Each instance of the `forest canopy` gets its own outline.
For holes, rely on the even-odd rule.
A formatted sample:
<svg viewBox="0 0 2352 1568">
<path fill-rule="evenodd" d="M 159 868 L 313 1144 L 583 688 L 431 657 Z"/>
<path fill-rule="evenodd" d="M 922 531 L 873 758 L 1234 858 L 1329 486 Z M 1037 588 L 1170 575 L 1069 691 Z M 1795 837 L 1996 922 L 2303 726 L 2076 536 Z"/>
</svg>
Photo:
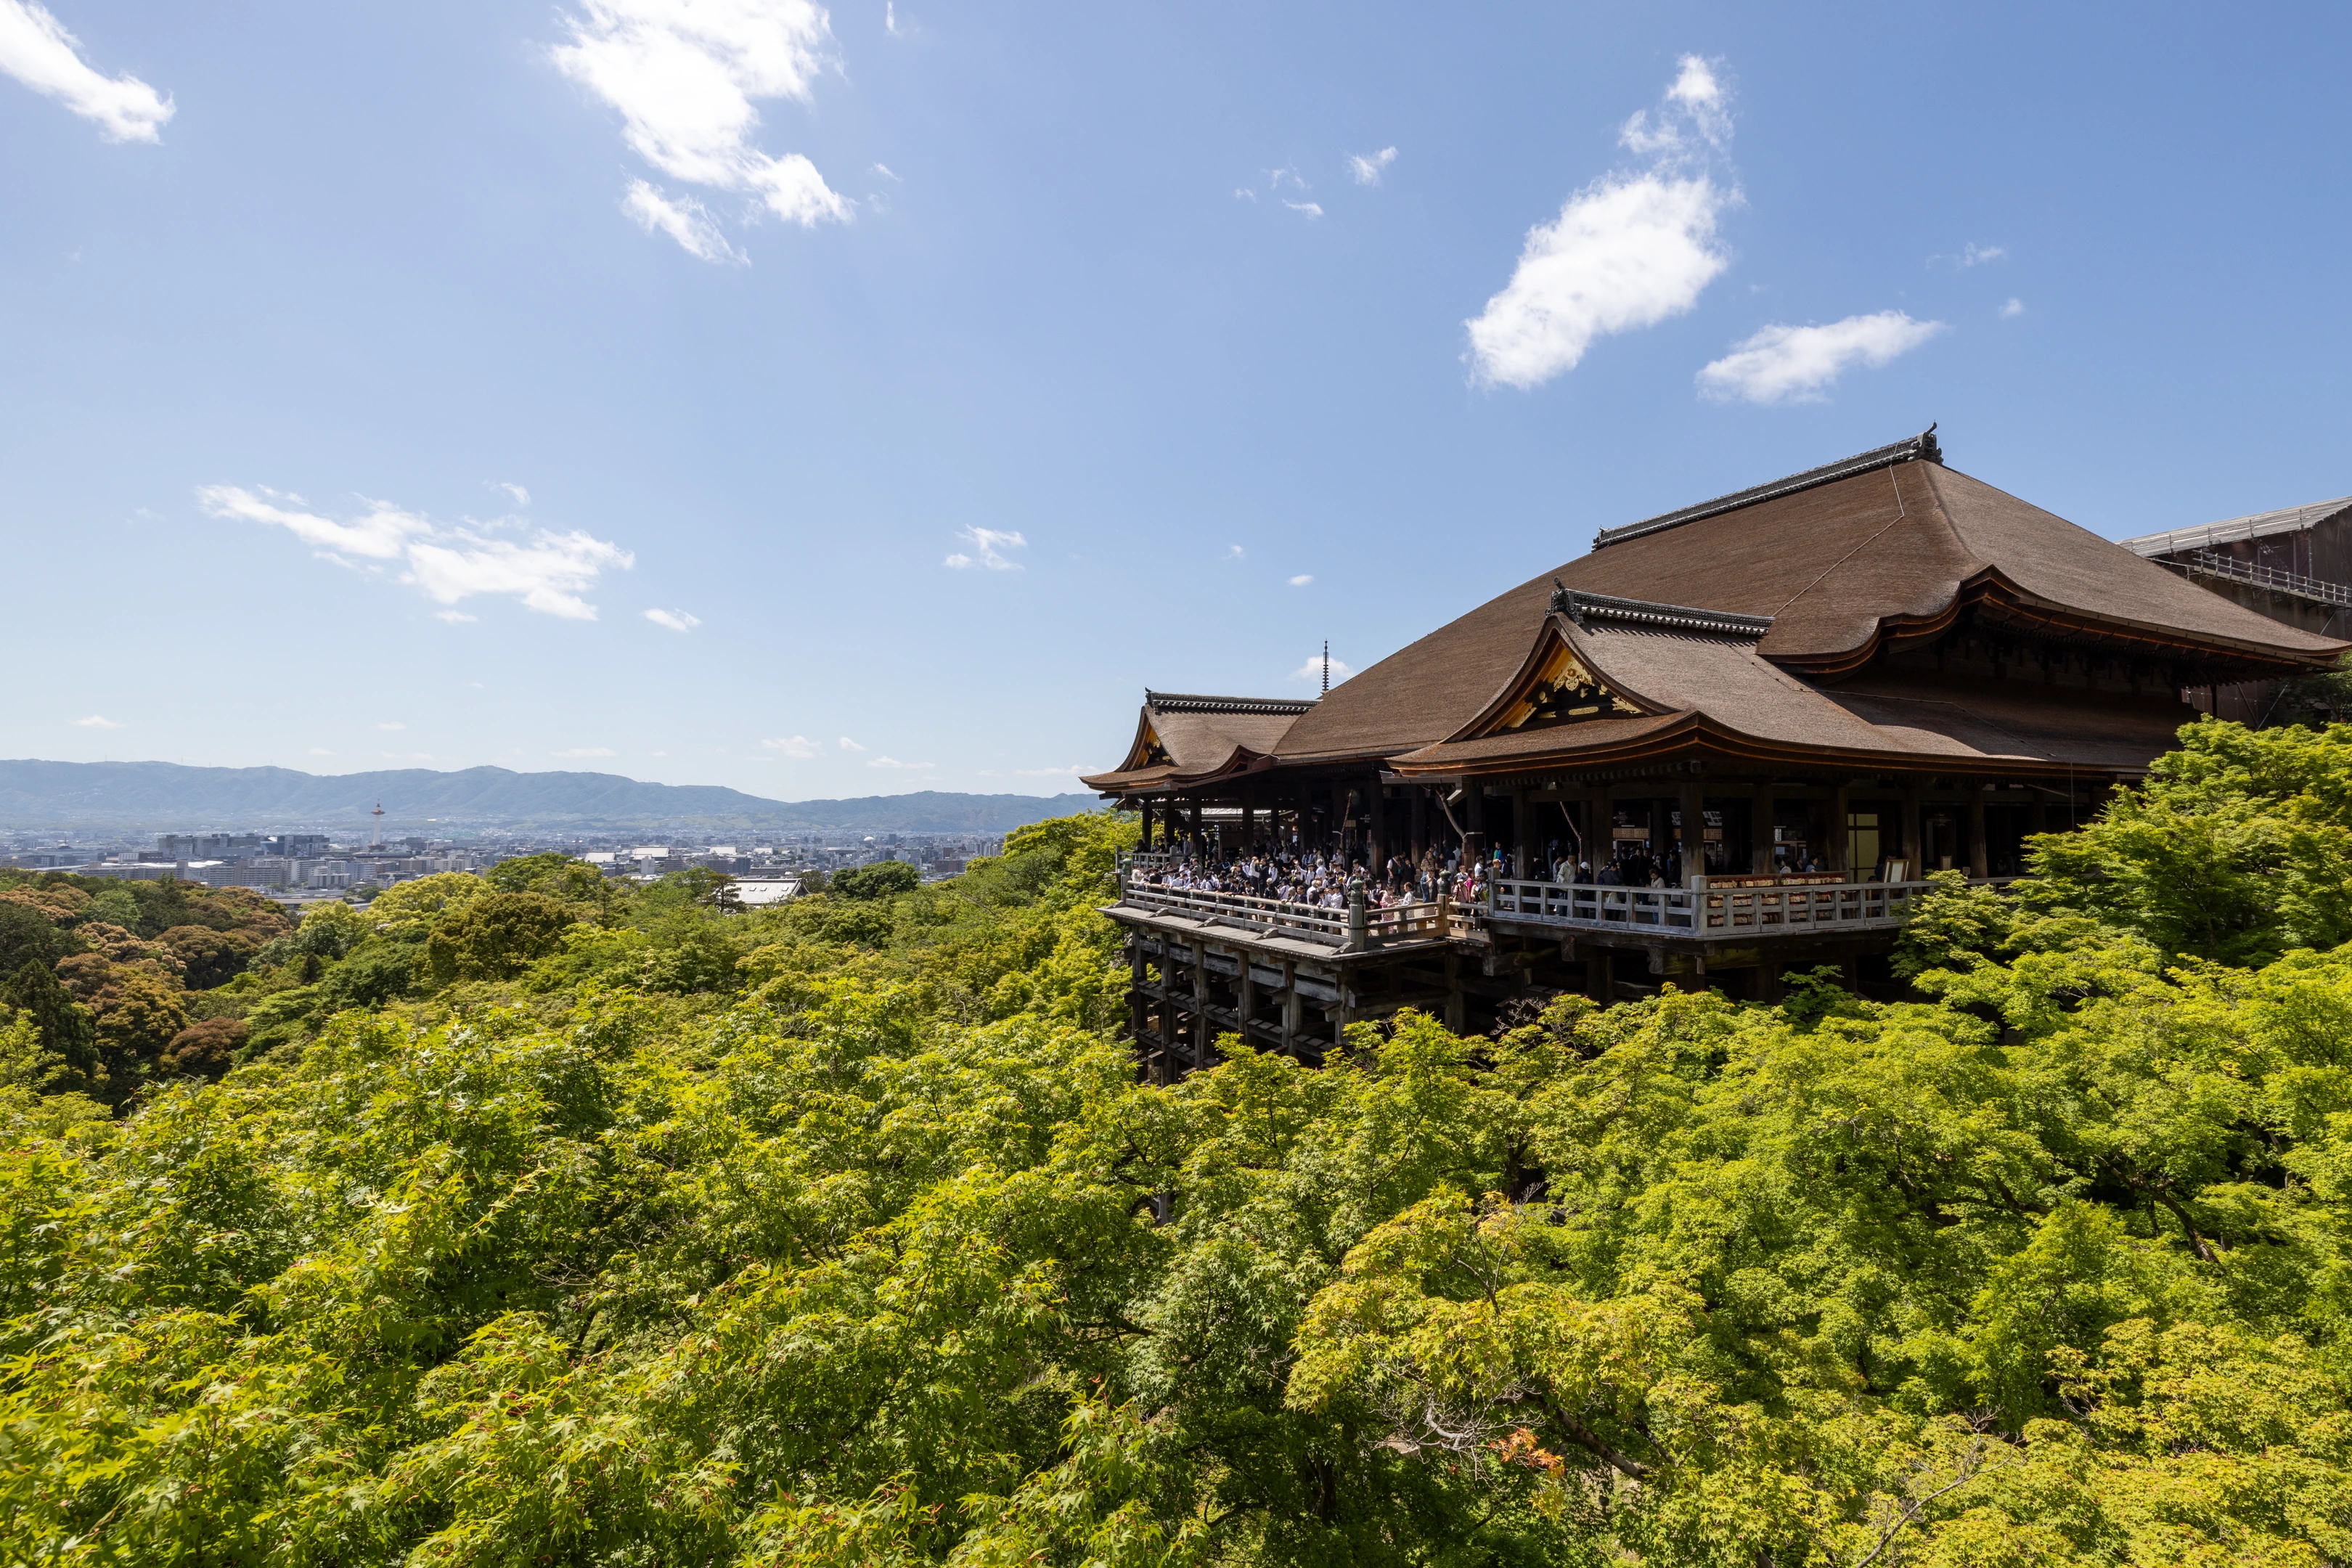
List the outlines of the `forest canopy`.
<svg viewBox="0 0 2352 1568">
<path fill-rule="evenodd" d="M 1465 1038 L 1417 1014 L 1363 1026 L 1321 1071 L 1226 1040 L 1223 1063 L 1169 1088 L 1142 1084 L 1115 1032 L 1128 982 L 1101 901 L 1132 825 L 1097 815 L 1038 824 L 946 883 L 861 875 L 781 909 L 735 912 L 707 876 L 629 888 L 556 856 L 420 881 L 292 925 L 247 896 L 28 875 L 1 886 L 0 1533 L 10 1560 L 52 1563 L 2336 1563 L 2351 1558 L 2352 727 L 2251 731 L 2206 721 L 2083 832 L 2035 840 L 2031 878 L 2000 896 L 1948 879 L 1904 939 L 1911 1000 L 1867 1002 L 1805 974 L 1772 1006 L 1677 991 L 1607 1007 L 1560 996 L 1526 1026 Z"/>
</svg>

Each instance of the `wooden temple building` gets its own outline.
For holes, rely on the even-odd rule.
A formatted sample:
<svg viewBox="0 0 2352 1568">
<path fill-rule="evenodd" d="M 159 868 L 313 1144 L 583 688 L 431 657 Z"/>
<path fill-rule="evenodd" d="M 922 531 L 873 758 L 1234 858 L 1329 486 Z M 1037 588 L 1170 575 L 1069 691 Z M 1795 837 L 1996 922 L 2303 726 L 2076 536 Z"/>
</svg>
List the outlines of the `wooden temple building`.
<svg viewBox="0 0 2352 1568">
<path fill-rule="evenodd" d="M 1913 439 L 1598 534 L 1589 553 L 1512 588 L 1310 701 L 1149 693 L 1127 756 L 1085 783 L 1146 822 L 1108 914 L 1127 929 L 1131 1027 L 1148 1072 L 1165 1078 L 1213 1059 L 1213 1039 L 1226 1032 L 1316 1061 L 1347 1024 L 1415 1005 L 1478 1029 L 1509 999 L 1574 988 L 1608 999 L 1675 982 L 1770 999 L 1786 967 L 1836 963 L 1863 986 L 1889 984 L 1884 960 L 1927 873 L 1943 868 L 1993 880 L 2017 873 L 2025 838 L 2083 820 L 2116 785 L 2136 780 L 2196 714 L 2188 694 L 2331 668 L 2347 643 L 2265 616 L 1945 464 L 1933 429 Z M 1384 910 L 1320 908 L 1154 885 L 1170 858 L 1216 858 L 1278 841 L 1380 869 L 1391 856 L 1503 858 L 1484 896 Z M 1674 886 L 1608 886 L 1547 876 L 1559 858 L 1598 865 L 1630 848 L 1680 873 Z"/>
</svg>

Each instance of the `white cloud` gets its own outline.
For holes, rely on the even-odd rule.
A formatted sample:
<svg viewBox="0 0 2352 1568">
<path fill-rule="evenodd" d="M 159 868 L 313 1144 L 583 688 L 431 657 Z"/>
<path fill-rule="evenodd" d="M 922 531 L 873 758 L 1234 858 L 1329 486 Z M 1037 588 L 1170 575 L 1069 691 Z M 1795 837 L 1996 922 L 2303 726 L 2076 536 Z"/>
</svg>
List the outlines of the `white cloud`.
<svg viewBox="0 0 2352 1568">
<path fill-rule="evenodd" d="M 2006 248 L 1999 246 L 1980 247 L 1971 241 L 1964 247 L 1964 250 L 1958 259 L 1958 266 L 1963 268 L 1972 268 L 1979 265 L 2005 258 Z"/>
<path fill-rule="evenodd" d="M 159 128 L 176 112 L 173 101 L 134 76 L 102 77 L 80 57 L 79 41 L 37 0 L 0 0 L 0 69 L 32 89 L 59 100 L 72 112 L 97 122 L 106 141 L 159 142 Z"/>
<path fill-rule="evenodd" d="M 1998 308 L 1997 314 L 2003 319 L 2013 318 L 2024 313 L 2025 309 L 2021 299 L 2012 297 Z"/>
<path fill-rule="evenodd" d="M 95 729 L 116 730 L 126 728 L 125 724 L 97 714 L 69 721 L 74 727 Z"/>
<path fill-rule="evenodd" d="M 301 498 L 258 487 L 258 494 L 235 486 L 200 486 L 197 491 L 199 502 L 210 515 L 272 524 L 286 528 L 306 542 L 337 553 L 379 560 L 399 560 L 412 539 L 431 534 L 431 524 L 384 502 L 369 502 L 370 510 L 353 522 L 338 522 L 308 511 L 290 510 L 275 503 L 289 500 L 298 507 L 308 505 Z"/>
<path fill-rule="evenodd" d="M 730 243 L 699 201 L 689 196 L 673 199 L 646 180 L 635 179 L 621 202 L 622 209 L 648 234 L 665 233 L 695 258 L 712 262 L 747 263 L 749 258 Z"/>
<path fill-rule="evenodd" d="M 1265 171 L 1265 190 L 1277 198 L 1286 208 L 1299 213 L 1311 221 L 1324 216 L 1324 208 L 1307 196 L 1312 185 L 1298 173 L 1295 164 L 1286 164 L 1281 167 Z M 1234 192 L 1235 199 L 1245 199 L 1255 204 L 1259 200 L 1259 193 L 1251 187 L 1237 187 Z M 1296 193 L 1296 199 L 1285 195 L 1286 191 Z"/>
<path fill-rule="evenodd" d="M 1310 681 L 1319 684 L 1323 677 L 1325 664 L 1324 656 L 1318 651 L 1290 675 L 1289 679 Z M 1352 668 L 1336 657 L 1328 660 L 1329 676 L 1333 683 L 1337 684 L 1355 673 Z"/>
<path fill-rule="evenodd" d="M 919 771 L 933 769 L 937 764 L 928 762 L 903 762 L 882 754 L 870 760 L 866 765 L 872 769 Z"/>
<path fill-rule="evenodd" d="M 530 501 L 530 493 L 524 486 L 515 483 L 504 481 L 493 481 L 493 487 L 505 492 L 520 506 L 528 506 Z"/>
<path fill-rule="evenodd" d="M 1398 150 L 1391 145 L 1370 155 L 1350 155 L 1348 159 L 1348 167 L 1355 182 L 1360 185 L 1378 185 L 1384 172 L 1398 157 Z"/>
<path fill-rule="evenodd" d="M 800 153 L 768 154 L 752 142 L 761 121 L 753 101 L 781 98 L 808 103 L 815 78 L 834 65 L 827 13 L 813 0 L 583 0 L 580 14 L 566 18 L 570 39 L 551 51 L 558 68 L 621 112 L 626 145 L 659 172 L 688 184 L 750 197 L 776 216 L 806 226 L 850 216 L 851 204 L 829 188 L 813 163 Z M 728 259 L 735 254 L 698 204 L 677 204 L 638 181 L 623 204 L 649 230 L 658 228 L 703 259 Z"/>
<path fill-rule="evenodd" d="M 1066 766 L 1013 770 L 1013 776 L 1033 778 L 1075 776 L 1081 775 L 1086 770 L 1082 763 Z"/>
<path fill-rule="evenodd" d="M 1292 576 L 1287 579 L 1288 585 L 1295 587 L 1302 587 L 1312 584 L 1316 578 L 1311 574 L 1303 574 Z"/>
<path fill-rule="evenodd" d="M 458 544 L 413 543 L 408 550 L 409 571 L 403 578 L 445 605 L 475 595 L 507 595 L 520 599 L 528 609 L 565 618 L 593 621 L 597 610 L 578 596 L 605 567 L 632 568 L 633 553 L 574 530 L 562 534 L 541 531 L 528 544 L 457 533 Z"/>
<path fill-rule="evenodd" d="M 1640 156 L 1681 159 L 1700 155 L 1703 149 L 1719 152 L 1727 148 L 1732 133 L 1727 92 L 1717 77 L 1713 63 L 1695 55 L 1681 58 L 1677 78 L 1669 87 L 1657 111 L 1638 110 L 1621 128 L 1619 142 Z"/>
<path fill-rule="evenodd" d="M 699 618 L 683 610 L 675 611 L 653 607 L 643 612 L 644 619 L 679 633 L 684 633 L 701 624 Z"/>
<path fill-rule="evenodd" d="M 887 164 L 877 163 L 873 164 L 871 172 L 897 183 L 903 183 L 902 178 L 890 170 Z"/>
<path fill-rule="evenodd" d="M 1717 237 L 1717 220 L 1739 195 L 1702 163 L 1727 148 L 1730 133 L 1728 96 L 1706 61 L 1688 56 L 1658 110 L 1639 112 L 1622 129 L 1621 142 L 1654 162 L 1645 171 L 1612 171 L 1570 196 L 1555 222 L 1531 228 L 1510 281 L 1467 326 L 1475 374 L 1484 382 L 1530 389 L 1574 367 L 1598 337 L 1647 327 L 1690 310 L 1705 289 L 1730 265 Z"/>
<path fill-rule="evenodd" d="M 762 747 L 778 752 L 793 760 L 807 760 L 819 756 L 821 749 L 818 743 L 806 737 L 796 734 L 787 737 L 766 739 L 760 742 Z"/>
<path fill-rule="evenodd" d="M 1225 559 L 1235 561 L 1240 561 L 1245 559 L 1245 552 L 1243 546 L 1236 544 L 1229 544 Z"/>
<path fill-rule="evenodd" d="M 612 748 L 601 747 L 575 747 L 549 752 L 551 756 L 561 758 L 610 758 L 618 754 Z"/>
<path fill-rule="evenodd" d="M 308 748 L 308 754 L 314 756 L 320 756 L 331 757 L 337 753 L 328 749 L 314 746 Z"/>
<path fill-rule="evenodd" d="M 464 612 L 452 609 L 432 612 L 433 618 L 452 624 L 465 624 L 477 622 L 478 617 Z"/>
<path fill-rule="evenodd" d="M 901 37 L 908 35 L 902 30 L 895 13 L 895 0 L 886 0 L 886 15 L 885 18 L 886 31 L 891 37 Z"/>
<path fill-rule="evenodd" d="M 258 494 L 235 486 L 203 486 L 197 491 L 200 503 L 210 515 L 284 527 L 341 564 L 352 564 L 345 557 L 404 563 L 401 579 L 445 607 L 477 595 L 513 595 L 532 610 L 565 618 L 593 620 L 597 610 L 579 596 L 606 568 L 632 569 L 634 553 L 575 530 L 562 533 L 538 529 L 526 542 L 488 535 L 476 527 L 443 527 L 383 501 L 369 501 L 367 512 L 352 521 L 337 521 L 304 510 L 302 499 L 261 488 Z"/>
<path fill-rule="evenodd" d="M 404 731 L 405 727 L 404 722 L 394 721 L 377 721 L 373 727 L 381 731 Z"/>
<path fill-rule="evenodd" d="M 1824 325 L 1770 325 L 1734 346 L 1732 353 L 1704 367 L 1696 376 L 1701 392 L 1717 402 L 1737 399 L 1763 404 L 1820 401 L 1823 390 L 1853 365 L 1881 366 L 1946 330 L 1944 322 L 1915 321 L 1897 310 L 1859 315 Z"/>
<path fill-rule="evenodd" d="M 845 735 L 838 738 L 837 744 L 841 750 L 850 752 L 864 752 L 866 748 Z"/>
<path fill-rule="evenodd" d="M 1019 569 L 1019 563 L 1003 554 L 1005 549 L 1026 548 L 1026 540 L 1021 532 L 977 528 L 965 528 L 958 535 L 971 543 L 979 552 L 977 558 L 959 552 L 947 556 L 943 564 L 955 569 L 967 569 L 976 565 L 997 571 Z"/>
</svg>

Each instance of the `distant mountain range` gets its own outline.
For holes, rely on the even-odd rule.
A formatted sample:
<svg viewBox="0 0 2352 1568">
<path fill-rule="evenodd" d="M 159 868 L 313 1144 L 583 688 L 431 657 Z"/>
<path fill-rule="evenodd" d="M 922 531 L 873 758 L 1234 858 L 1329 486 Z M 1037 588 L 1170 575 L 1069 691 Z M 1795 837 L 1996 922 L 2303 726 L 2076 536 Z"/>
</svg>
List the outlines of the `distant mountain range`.
<svg viewBox="0 0 2352 1568">
<path fill-rule="evenodd" d="M 723 787 L 654 784 L 611 774 L 572 772 L 523 773 L 487 766 L 446 773 L 415 768 L 323 776 L 277 767 L 209 768 L 155 762 L 100 763 L 0 760 L 0 829 L 273 827 L 352 830 L 369 823 L 380 800 L 386 831 L 491 827 L 565 829 L 677 828 L 793 832 L 999 833 L 1039 820 L 1101 807 L 1092 795 L 1035 796 L 934 792 L 851 799 L 782 802 Z"/>
</svg>

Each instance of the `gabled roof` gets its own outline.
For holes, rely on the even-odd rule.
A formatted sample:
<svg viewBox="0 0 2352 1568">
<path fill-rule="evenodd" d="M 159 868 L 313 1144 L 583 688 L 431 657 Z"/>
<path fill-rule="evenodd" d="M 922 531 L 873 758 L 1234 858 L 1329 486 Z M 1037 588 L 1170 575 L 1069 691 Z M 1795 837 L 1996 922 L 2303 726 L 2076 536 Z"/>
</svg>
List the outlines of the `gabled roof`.
<svg viewBox="0 0 2352 1568">
<path fill-rule="evenodd" d="M 2193 527 L 2139 536 L 2120 542 L 2122 546 L 2144 557 L 2153 558 L 2189 550 L 2210 548 L 2232 542 L 2303 531 L 2352 511 L 2352 495 L 2327 500 L 2258 513 Z"/>
<path fill-rule="evenodd" d="M 1979 771 L 2136 771 L 2173 743 L 2175 731 L 2194 714 L 2171 693 L 2144 698 L 2002 689 L 2000 682 L 1940 686 L 1923 679 L 1868 680 L 1867 689 L 1825 689 L 1792 675 L 1761 654 L 1756 636 L 1595 617 L 1579 623 L 1557 612 L 1548 618 L 1512 685 L 1478 719 L 1444 742 L 1400 755 L 1391 764 L 1404 774 L 1514 773 L 1552 768 L 1583 769 L 1695 749 L 1752 761 L 1851 759 L 1858 765 Z M 1605 689 L 1611 700 L 1579 710 L 1595 714 L 1579 722 L 1531 720 L 1528 693 L 1555 676 L 1563 656 L 1573 658 L 1590 689 Z"/>
<path fill-rule="evenodd" d="M 1311 700 L 1162 693 L 1147 690 L 1136 734 L 1127 756 L 1114 771 L 1081 779 L 1087 787 L 1108 794 L 1124 794 L 1198 784 L 1261 765 L 1296 719 L 1317 705 Z"/>
<path fill-rule="evenodd" d="M 1941 451 L 1933 426 L 1916 437 L 1712 500 L 1620 527 L 1600 531 L 1594 538 L 1593 550 L 1693 521 L 1700 521 L 1848 478 L 1910 461 L 1942 462 Z"/>
<path fill-rule="evenodd" d="M 1511 589 L 1349 679 L 1291 726 L 1276 749 L 1282 763 L 1398 754 L 1446 739 L 1489 705 L 1519 668 L 1549 607 L 1554 577 L 1581 600 L 1625 599 L 1769 622 L 1755 653 L 1785 670 L 1819 678 L 1851 677 L 1890 643 L 1940 634 L 1966 608 L 2032 637 L 2130 649 L 2240 678 L 2308 668 L 2328 661 L 2347 645 L 2277 623 L 2200 587 L 2110 542 L 1935 460 L 1916 443 L 1902 443 L 1606 534 L 1602 548 Z"/>
</svg>

